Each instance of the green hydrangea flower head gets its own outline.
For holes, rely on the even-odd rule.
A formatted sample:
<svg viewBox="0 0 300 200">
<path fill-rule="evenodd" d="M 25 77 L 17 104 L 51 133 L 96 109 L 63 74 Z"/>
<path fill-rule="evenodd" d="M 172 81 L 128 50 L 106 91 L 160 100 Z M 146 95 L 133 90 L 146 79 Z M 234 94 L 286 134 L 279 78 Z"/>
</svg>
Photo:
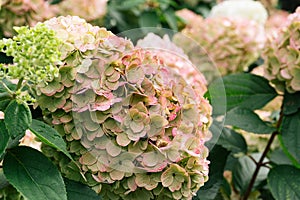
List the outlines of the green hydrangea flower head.
<svg viewBox="0 0 300 200">
<path fill-rule="evenodd" d="M 56 36 L 55 32 L 46 27 L 45 25 L 41 23 L 32 28 L 24 27 L 16 27 L 15 29 L 18 34 L 11 39 L 4 39 L 0 41 L 0 51 L 4 52 L 8 56 L 13 56 L 13 64 L 3 65 L 1 67 L 2 72 L 4 72 L 3 77 L 11 79 L 18 79 L 22 78 L 35 84 L 42 82 L 49 82 L 58 76 L 58 69 L 56 65 L 60 64 L 60 57 L 61 53 L 59 49 L 61 42 Z"/>
<path fill-rule="evenodd" d="M 287 91 L 290 93 L 294 93 L 300 90 L 300 49 L 299 51 L 300 45 L 300 33 L 300 8 L 298 7 L 295 13 L 288 16 L 287 23 L 275 34 L 269 38 L 265 49 L 263 52 L 262 56 L 264 59 L 265 75 L 276 87 L 280 91 Z"/>
<path fill-rule="evenodd" d="M 13 64 L 0 64 L 0 78 L 2 82 L 4 79 L 19 81 L 17 90 L 13 92 L 8 90 L 19 102 L 26 102 L 30 103 L 36 101 L 32 95 L 34 92 L 37 84 L 47 84 L 60 74 L 57 66 L 61 64 L 61 53 L 59 48 L 62 44 L 60 40 L 56 37 L 56 33 L 52 30 L 48 28 L 43 24 L 39 23 L 34 28 L 29 28 L 24 26 L 15 28 L 17 35 L 12 38 L 7 39 L 5 38 L 0 41 L 0 51 L 5 53 L 8 56 L 13 57 Z M 30 89 L 23 89 L 26 84 Z"/>
</svg>

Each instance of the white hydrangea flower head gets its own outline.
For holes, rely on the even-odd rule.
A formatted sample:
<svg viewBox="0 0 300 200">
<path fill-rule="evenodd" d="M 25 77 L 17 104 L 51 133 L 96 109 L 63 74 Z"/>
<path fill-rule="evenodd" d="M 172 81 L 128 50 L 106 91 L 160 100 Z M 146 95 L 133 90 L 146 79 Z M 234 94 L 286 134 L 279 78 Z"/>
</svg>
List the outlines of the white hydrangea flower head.
<svg viewBox="0 0 300 200">
<path fill-rule="evenodd" d="M 213 7 L 209 16 L 212 17 L 225 17 L 243 19 L 253 20 L 262 25 L 264 25 L 268 17 L 267 11 L 263 5 L 259 1 L 247 0 L 228 0 L 220 3 Z"/>
</svg>

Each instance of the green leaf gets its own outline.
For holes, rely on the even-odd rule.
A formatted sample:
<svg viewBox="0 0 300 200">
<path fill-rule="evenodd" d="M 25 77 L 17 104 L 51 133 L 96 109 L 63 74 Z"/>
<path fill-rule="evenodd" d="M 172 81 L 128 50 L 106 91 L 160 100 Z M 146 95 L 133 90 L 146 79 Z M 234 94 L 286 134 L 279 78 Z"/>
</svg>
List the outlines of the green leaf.
<svg viewBox="0 0 300 200">
<path fill-rule="evenodd" d="M 63 1 L 64 0 L 51 0 L 49 1 L 48 1 L 50 5 L 58 4 L 59 3 Z"/>
<path fill-rule="evenodd" d="M 213 115 L 224 115 L 227 109 L 226 106 L 227 106 L 226 93 L 222 77 L 214 81 L 209 85 L 208 90 L 205 94 L 204 97 L 206 97 L 209 101 L 213 108 Z"/>
<path fill-rule="evenodd" d="M 280 136 L 280 140 L 282 143 L 283 148 L 288 151 L 288 157 L 292 157 L 291 161 L 292 160 L 294 164 L 300 166 L 300 137 L 299 133 L 300 127 L 300 111 L 298 111 L 298 112 L 292 115 L 287 115 L 283 117 L 282 124 L 280 128 L 281 132 Z"/>
<path fill-rule="evenodd" d="M 210 163 L 209 179 L 207 183 L 202 187 L 200 189 L 197 193 L 197 196 L 192 199 L 199 200 L 214 200 L 218 193 L 220 188 L 224 182 L 223 177 L 223 173 L 229 151 L 226 150 L 226 149 L 219 145 L 215 145 L 211 152 L 210 153 L 208 160 L 210 160 L 211 164 Z"/>
<path fill-rule="evenodd" d="M 15 84 L 10 81 L 6 79 L 1 79 L 1 80 L 10 90 L 14 91 L 16 88 L 16 84 Z M 3 85 L 1 83 L 0 85 L 0 93 L 6 93 L 7 91 Z"/>
<path fill-rule="evenodd" d="M 300 107 L 300 92 L 298 92 L 291 94 L 287 92 L 285 92 L 283 103 L 283 113 L 284 115 L 288 115 L 296 113 Z"/>
<path fill-rule="evenodd" d="M 262 77 L 256 75 L 245 73 L 238 74 L 234 74 L 223 77 L 223 79 L 218 79 L 211 83 L 209 87 L 209 91 L 214 89 L 214 96 L 212 96 L 213 99 L 221 104 L 224 103 L 224 97 L 222 93 L 223 86 L 224 84 L 226 94 L 227 104 L 227 111 L 237 106 L 250 109 L 251 110 L 255 110 L 261 108 L 278 95 L 275 90 L 275 89 L 269 85 L 269 81 Z M 217 109 L 215 112 L 219 113 Z"/>
<path fill-rule="evenodd" d="M 6 109 L 6 108 L 9 104 L 11 100 L 10 99 L 6 99 L 4 100 L 0 100 L 0 111 L 2 111 Z"/>
<path fill-rule="evenodd" d="M 167 22 L 171 29 L 175 30 L 173 31 L 178 31 L 177 22 L 177 18 L 175 14 L 174 10 L 170 9 L 167 9 L 167 10 L 163 12 L 165 18 Z"/>
<path fill-rule="evenodd" d="M 56 167 L 40 152 L 36 150 L 25 146 L 21 146 L 16 148 L 8 150 L 4 158 L 3 166 L 4 174 L 7 179 L 23 196 L 29 200 L 67 200 L 67 196 L 65 186 L 61 175 Z"/>
<path fill-rule="evenodd" d="M 54 129 L 48 125 L 41 121 L 35 120 L 33 120 L 31 125 L 29 129 L 44 143 L 62 152 L 72 160 L 74 160 L 73 159 L 69 153 L 66 148 L 66 144 L 59 133 Z"/>
<path fill-rule="evenodd" d="M 221 145 L 222 146 L 228 150 L 233 152 L 234 153 L 242 152 L 245 153 L 247 152 L 247 145 L 245 140 L 243 136 L 233 130 L 229 129 L 225 127 L 223 129 L 217 144 Z"/>
<path fill-rule="evenodd" d="M 157 27 L 157 26 L 159 23 L 159 19 L 155 12 L 143 12 L 139 18 L 139 26 L 143 28 L 144 27 Z"/>
<path fill-rule="evenodd" d="M 252 160 L 247 156 L 243 156 L 238 159 L 238 163 L 235 166 L 232 172 L 233 179 L 233 183 L 235 187 L 241 194 L 242 196 L 246 191 L 247 189 L 254 172 L 256 167 L 256 165 L 253 160 Z M 258 175 L 255 181 L 253 188 L 253 190 L 258 189 L 262 182 L 266 180 L 269 170 L 268 168 L 262 167 L 259 171 Z M 256 153 L 251 155 L 256 161 L 257 162 L 260 158 L 261 157 L 261 153 Z M 265 157 L 264 162 L 266 162 L 269 160 Z"/>
<path fill-rule="evenodd" d="M 298 169 L 292 166 L 288 165 L 279 165 L 270 170 L 270 171 L 268 175 L 268 184 L 272 194 L 276 200 L 293 200 L 300 199 L 300 169 Z"/>
<path fill-rule="evenodd" d="M 25 134 L 25 130 L 28 129 L 32 121 L 32 118 L 30 109 L 27 105 L 22 103 L 20 104 L 15 100 L 13 100 L 7 107 L 5 111 L 5 116 L 4 121 L 7 129 L 11 137 L 14 138 Z"/>
<path fill-rule="evenodd" d="M 93 190 L 89 187 L 88 186 L 78 182 L 73 181 L 68 179 L 64 179 L 66 187 L 67 192 L 68 200 L 101 200 L 101 197 Z"/>
<path fill-rule="evenodd" d="M 6 148 L 8 144 L 9 139 L 9 135 L 7 130 L 6 128 L 3 120 L 0 120 L 0 161 L 1 159 L 1 158 L 6 149 Z"/>
<path fill-rule="evenodd" d="M 261 120 L 257 114 L 250 110 L 245 108 L 244 108 L 237 107 L 227 112 L 225 120 L 225 125 L 230 125 L 244 130 L 249 132 L 261 134 L 267 134 L 271 133 L 276 130 L 275 128 L 268 126 L 265 122 Z"/>
<path fill-rule="evenodd" d="M 120 2 L 118 2 L 115 6 L 116 8 L 120 10 L 128 10 L 132 9 L 132 8 L 140 5 L 145 3 L 145 0 L 124 0 Z"/>
<path fill-rule="evenodd" d="M 277 148 L 279 149 L 276 149 L 269 154 L 269 157 L 271 162 L 276 164 L 277 165 L 292 165 L 292 162 L 291 161 L 283 151 L 281 148 Z"/>
<path fill-rule="evenodd" d="M 4 188 L 9 185 L 9 184 L 5 176 L 4 177 L 3 169 L 0 168 L 0 191 L 3 187 Z"/>
<path fill-rule="evenodd" d="M 212 134 L 212 138 L 208 141 L 205 144 L 205 145 L 209 150 L 210 151 L 212 150 L 214 146 L 218 141 L 222 132 L 224 125 L 224 120 L 220 121 L 218 121 L 218 119 L 214 117 L 213 116 L 213 120 L 211 125 L 209 129 Z"/>
</svg>

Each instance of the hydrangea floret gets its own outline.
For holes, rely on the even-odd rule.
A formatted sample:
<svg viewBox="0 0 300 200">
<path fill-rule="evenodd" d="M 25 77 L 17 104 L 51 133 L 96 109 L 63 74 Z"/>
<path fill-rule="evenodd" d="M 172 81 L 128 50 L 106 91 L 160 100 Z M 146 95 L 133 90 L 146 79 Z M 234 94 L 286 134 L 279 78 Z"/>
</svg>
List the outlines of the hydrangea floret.
<svg viewBox="0 0 300 200">
<path fill-rule="evenodd" d="M 299 51 L 300 45 L 300 34 L 299 36 L 300 28 L 300 8 L 298 7 L 295 13 L 288 16 L 287 24 L 280 29 L 278 33 L 269 39 L 265 49 L 262 55 L 265 61 L 264 65 L 265 69 L 265 75 L 271 82 L 275 84 L 276 88 L 281 91 L 287 90 L 290 93 L 294 93 L 300 90 L 300 49 Z"/>
<path fill-rule="evenodd" d="M 133 45 L 130 41 L 116 36 L 103 28 L 92 26 L 80 18 L 68 16 L 55 18 L 45 22 L 47 26 L 55 31 L 68 48 L 62 48 L 63 65 L 59 66 L 59 76 L 45 85 L 40 86 L 36 104 L 41 107 L 45 116 L 45 120 L 54 125 L 66 140 L 69 150 L 80 167 L 81 172 L 77 171 L 73 163 L 59 153 L 46 146 L 42 147 L 45 153 L 55 161 L 66 176 L 74 180 L 80 180 L 88 185 L 101 194 L 104 199 L 137 199 L 141 196 L 146 199 L 191 199 L 208 178 L 208 150 L 203 143 L 208 140 L 210 135 L 208 129 L 211 122 L 211 107 L 206 99 L 196 93 L 197 89 L 189 85 L 186 78 L 166 62 L 167 58 L 160 57 L 157 53 Z M 80 173 L 85 175 L 85 180 L 81 177 Z"/>
</svg>

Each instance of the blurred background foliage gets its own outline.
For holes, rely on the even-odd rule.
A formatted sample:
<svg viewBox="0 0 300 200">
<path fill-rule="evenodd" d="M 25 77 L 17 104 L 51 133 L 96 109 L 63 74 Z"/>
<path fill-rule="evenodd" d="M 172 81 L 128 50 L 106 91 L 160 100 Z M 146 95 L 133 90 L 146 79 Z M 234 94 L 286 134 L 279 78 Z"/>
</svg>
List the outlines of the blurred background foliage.
<svg viewBox="0 0 300 200">
<path fill-rule="evenodd" d="M 131 29 L 135 28 L 144 27 L 156 27 L 169 28 L 173 30 L 177 31 L 183 28 L 185 24 L 185 22 L 175 14 L 176 11 L 185 8 L 189 9 L 201 15 L 206 16 L 213 5 L 216 3 L 215 0 L 186 0 L 182 1 L 176 0 L 125 0 L 123 1 L 117 0 L 113 1 L 108 1 L 107 14 L 105 17 L 105 27 L 112 30 L 113 32 L 117 33 Z"/>
</svg>

